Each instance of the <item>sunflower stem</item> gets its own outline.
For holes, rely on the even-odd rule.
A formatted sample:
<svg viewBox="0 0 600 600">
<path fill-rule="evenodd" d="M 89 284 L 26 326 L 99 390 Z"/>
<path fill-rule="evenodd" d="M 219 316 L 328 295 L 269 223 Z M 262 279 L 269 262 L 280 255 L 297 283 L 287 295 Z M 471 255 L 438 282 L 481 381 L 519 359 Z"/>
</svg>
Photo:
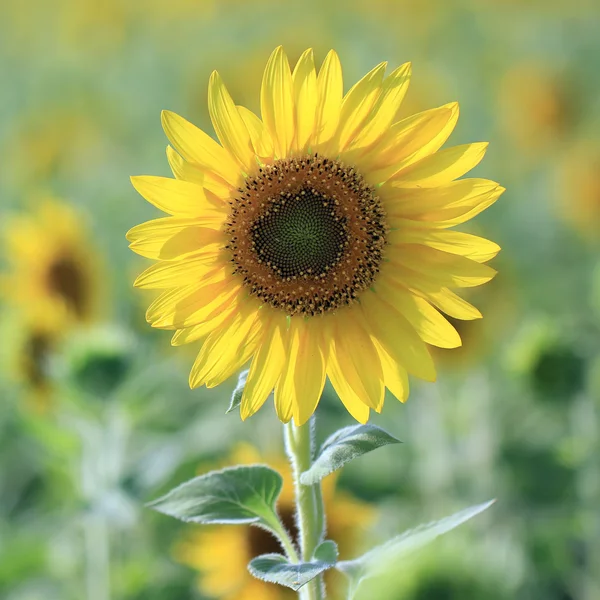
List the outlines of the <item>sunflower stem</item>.
<svg viewBox="0 0 600 600">
<path fill-rule="evenodd" d="M 309 423 L 298 427 L 291 422 L 284 426 L 285 441 L 286 449 L 293 471 L 296 500 L 296 514 L 299 537 L 301 560 L 305 562 L 311 562 L 315 550 L 322 540 L 324 527 L 324 516 L 320 485 L 303 485 L 300 480 L 300 475 L 311 467 L 313 456 L 313 437 L 314 415 Z M 322 576 L 319 576 L 304 586 L 299 593 L 299 597 L 304 600 L 323 600 L 324 596 Z"/>
</svg>

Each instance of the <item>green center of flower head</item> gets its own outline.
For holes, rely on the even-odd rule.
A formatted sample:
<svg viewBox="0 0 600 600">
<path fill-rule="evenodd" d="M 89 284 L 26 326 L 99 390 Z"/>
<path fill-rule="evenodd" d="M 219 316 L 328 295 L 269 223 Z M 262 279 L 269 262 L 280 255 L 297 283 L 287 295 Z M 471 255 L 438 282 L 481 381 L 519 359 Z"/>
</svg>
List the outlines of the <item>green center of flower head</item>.
<svg viewBox="0 0 600 600">
<path fill-rule="evenodd" d="M 322 275 L 339 262 L 348 243 L 348 234 L 345 218 L 337 215 L 332 201 L 313 188 L 303 187 L 295 193 L 286 192 L 267 211 L 258 218 L 252 228 L 252 237 L 257 255 L 281 277 L 286 278 L 301 276 L 307 274 Z"/>
</svg>

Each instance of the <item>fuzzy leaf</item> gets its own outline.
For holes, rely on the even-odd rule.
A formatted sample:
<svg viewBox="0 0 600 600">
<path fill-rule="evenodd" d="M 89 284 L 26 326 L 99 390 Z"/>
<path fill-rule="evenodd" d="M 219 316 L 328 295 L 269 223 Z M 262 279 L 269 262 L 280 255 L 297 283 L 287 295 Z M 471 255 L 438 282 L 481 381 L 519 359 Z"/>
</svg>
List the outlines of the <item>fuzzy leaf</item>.
<svg viewBox="0 0 600 600">
<path fill-rule="evenodd" d="M 282 479 L 279 473 L 264 465 L 233 467 L 205 474 L 180 485 L 161 498 L 149 504 L 150 507 L 162 513 L 184 521 L 205 524 L 237 524 L 260 523 L 270 528 L 277 520 L 275 504 L 282 488 Z"/>
<path fill-rule="evenodd" d="M 330 562 L 315 560 L 308 563 L 290 563 L 283 555 L 277 554 L 266 554 L 255 558 L 249 563 L 248 568 L 251 574 L 255 577 L 264 581 L 285 586 L 297 591 L 304 585 L 325 571 L 333 567 L 335 562 Z"/>
<path fill-rule="evenodd" d="M 225 414 L 227 414 L 233 411 L 241 405 L 242 398 L 247 379 L 248 374 L 249 370 L 245 370 L 240 373 L 238 377 L 238 382 L 236 387 L 233 392 L 230 400 L 230 404 Z"/>
<path fill-rule="evenodd" d="M 391 564 L 397 564 L 397 560 L 404 555 L 415 552 L 441 535 L 450 531 L 490 507 L 496 500 L 471 507 L 440 520 L 421 525 L 400 535 L 369 551 L 359 558 L 349 561 L 341 561 L 337 563 L 336 568 L 347 575 L 350 580 L 348 600 L 352 599 L 362 581 L 382 573 L 389 569 Z"/>
<path fill-rule="evenodd" d="M 325 540 L 316 548 L 313 554 L 313 559 L 319 561 L 334 564 L 337 562 L 338 556 L 338 546 L 334 541 L 330 540 Z"/>
<path fill-rule="evenodd" d="M 311 467 L 301 475 L 300 480 L 303 485 L 312 485 L 317 483 L 326 476 L 339 469 L 352 460 L 382 446 L 390 444 L 400 443 L 400 441 L 382 429 L 374 425 L 367 424 L 363 425 L 355 425 L 344 428 L 336 432 L 326 440 L 321 448 L 318 456 Z"/>
</svg>

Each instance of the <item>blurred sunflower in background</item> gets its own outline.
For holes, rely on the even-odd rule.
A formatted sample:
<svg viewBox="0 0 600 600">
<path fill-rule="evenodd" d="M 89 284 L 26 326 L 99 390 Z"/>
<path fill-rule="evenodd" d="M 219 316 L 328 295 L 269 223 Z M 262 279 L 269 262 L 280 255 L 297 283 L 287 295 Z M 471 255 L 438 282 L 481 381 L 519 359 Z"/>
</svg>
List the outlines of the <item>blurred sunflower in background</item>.
<svg viewBox="0 0 600 600">
<path fill-rule="evenodd" d="M 10 218 L 4 230 L 5 253 L 9 260 L 9 269 L 0 280 L 0 290 L 3 300 L 13 307 L 19 326 L 15 329 L 16 343 L 11 346 L 13 354 L 8 361 L 14 379 L 25 386 L 37 408 L 44 408 L 48 406 L 52 386 L 48 371 L 49 358 L 66 333 L 74 328 L 94 322 L 101 313 L 101 274 L 99 260 L 91 248 L 82 220 L 73 209 L 57 200 L 46 198 L 37 205 L 35 211 Z"/>
<path fill-rule="evenodd" d="M 385 78 L 386 63 L 379 64 L 344 95 L 341 65 L 337 54 L 331 50 L 317 74 L 312 50 L 304 51 L 293 71 L 281 46 L 272 53 L 264 73 L 261 91 L 261 119 L 246 108 L 236 106 L 216 71 L 209 80 L 208 109 L 220 144 L 177 114 L 163 111 L 163 126 L 172 146 L 166 151 L 175 179 L 145 176 L 132 178 L 133 185 L 144 198 L 172 216 L 136 226 L 127 234 L 134 252 L 159 261 L 136 278 L 137 287 L 166 290 L 148 307 L 147 319 L 154 327 L 175 330 L 173 345 L 204 340 L 190 375 L 190 386 L 216 386 L 252 360 L 240 410 L 244 419 L 255 413 L 275 388 L 275 408 L 281 421 L 303 425 L 315 410 L 327 376 L 347 409 L 358 421 L 366 422 L 371 409 L 381 412 L 386 387 L 402 402 L 408 397 L 408 373 L 434 381 L 435 369 L 426 344 L 447 348 L 461 346 L 460 336 L 439 311 L 457 319 L 480 319 L 481 313 L 449 289 L 476 286 L 491 280 L 496 272 L 484 264 L 498 253 L 500 246 L 480 237 L 448 230 L 491 206 L 505 189 L 486 179 L 457 179 L 479 164 L 488 144 L 476 143 L 441 150 L 459 118 L 456 102 L 399 120 L 396 116 L 410 82 L 411 64 L 403 64 Z"/>
<path fill-rule="evenodd" d="M 269 532 L 254 526 L 204 526 L 191 532 L 187 531 L 183 539 L 174 547 L 177 560 L 199 571 L 198 585 L 201 591 L 211 597 L 216 597 L 226 600 L 279 600 L 296 598 L 297 594 L 286 588 L 255 579 L 248 571 L 247 566 L 250 560 L 262 554 L 282 552 L 279 543 Z M 343 492 L 336 491 L 337 475 L 333 474 L 323 480 L 323 498 L 326 511 L 327 539 L 334 539 L 338 544 L 341 559 L 352 558 L 360 548 L 360 540 L 376 516 L 374 509 Z M 283 455 L 267 456 L 266 462 L 256 447 L 246 444 L 239 444 L 232 452 L 228 464 L 240 464 L 244 465 L 266 463 L 279 472 L 283 478 L 283 488 L 277 504 L 277 509 L 282 521 L 296 543 L 298 533 L 295 522 L 295 507 L 293 477 L 289 464 Z M 324 575 L 330 593 L 339 588 L 342 576 L 330 570 Z"/>
<path fill-rule="evenodd" d="M 555 65 L 551 67 L 545 63 L 525 62 L 518 63 L 506 72 L 503 78 L 499 80 L 498 94 L 500 114 L 502 118 L 502 131 L 508 134 L 521 151 L 537 160 L 566 137 L 573 128 L 579 112 L 576 102 L 573 83 L 566 74 Z"/>
<path fill-rule="evenodd" d="M 558 166 L 556 174 L 557 208 L 562 219 L 587 242 L 596 243 L 600 240 L 600 148 L 597 144 L 586 141 L 570 149 Z"/>
<path fill-rule="evenodd" d="M 11 344 L 3 349 L 2 360 L 9 378 L 25 390 L 24 399 L 27 405 L 36 411 L 43 412 L 51 405 L 52 379 L 49 374 L 49 363 L 51 355 L 55 351 L 57 342 L 57 333 L 52 324 L 47 324 L 41 315 L 40 317 L 18 318 L 9 327 L 7 323 L 2 324 L 3 335 L 9 335 L 12 340 Z"/>
<path fill-rule="evenodd" d="M 5 231 L 6 253 L 10 260 L 9 271 L 2 281 L 2 295 L 26 315 L 44 315 L 48 323 L 54 323 L 56 328 L 68 328 L 75 324 L 89 323 L 98 317 L 101 309 L 100 287 L 99 283 L 101 276 L 98 259 L 91 249 L 86 230 L 79 215 L 67 205 L 51 198 L 38 203 L 34 212 L 14 217 L 8 221 Z"/>
</svg>

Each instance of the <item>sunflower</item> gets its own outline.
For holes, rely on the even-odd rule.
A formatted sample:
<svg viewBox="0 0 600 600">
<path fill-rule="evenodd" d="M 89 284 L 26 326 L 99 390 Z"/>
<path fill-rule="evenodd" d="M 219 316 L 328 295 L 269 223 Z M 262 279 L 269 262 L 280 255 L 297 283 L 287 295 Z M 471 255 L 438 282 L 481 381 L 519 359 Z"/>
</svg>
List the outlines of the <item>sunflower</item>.
<svg viewBox="0 0 600 600">
<path fill-rule="evenodd" d="M 564 73 L 557 69 L 549 69 L 547 65 L 524 61 L 509 69 L 500 80 L 497 96 L 499 100 L 498 108 L 502 124 L 502 131 L 507 132 L 518 148 L 526 154 L 539 158 L 543 153 L 553 149 L 577 124 L 578 110 L 576 98 L 577 88 Z"/>
<path fill-rule="evenodd" d="M 590 143 L 586 141 L 570 148 L 566 158 L 562 160 L 557 171 L 557 179 L 555 188 L 557 192 L 557 211 L 566 224 L 582 237 L 587 242 L 596 244 L 600 238 L 600 147 L 596 144 Z"/>
<path fill-rule="evenodd" d="M 100 305 L 99 270 L 98 260 L 90 249 L 87 233 L 83 230 L 81 220 L 71 208 L 55 200 L 44 200 L 33 213 L 12 218 L 6 230 L 6 254 L 11 265 L 9 273 L 3 278 L 0 290 L 5 299 L 14 304 L 25 318 L 37 324 L 43 318 L 45 330 L 59 331 L 70 325 L 88 323 L 97 317 Z"/>
<path fill-rule="evenodd" d="M 379 64 L 343 95 L 342 69 L 336 52 L 330 51 L 317 74 L 311 49 L 304 51 L 292 72 L 282 47 L 277 48 L 268 60 L 261 87 L 261 119 L 244 107 L 236 106 L 216 71 L 209 81 L 208 108 L 220 144 L 180 116 L 165 110 L 162 115 L 163 127 L 172 145 L 166 152 L 175 178 L 144 176 L 131 178 L 140 195 L 170 216 L 136 226 L 127 234 L 134 252 L 159 261 L 136 278 L 135 286 L 165 290 L 148 308 L 147 319 L 154 327 L 175 330 L 173 345 L 203 341 L 190 375 L 190 386 L 216 386 L 251 361 L 241 406 L 243 420 L 259 410 L 274 388 L 275 409 L 281 421 L 302 424 L 314 413 L 327 376 L 349 412 L 360 422 L 367 422 L 370 409 L 381 411 L 386 387 L 402 402 L 408 396 L 408 373 L 433 382 L 436 370 L 426 346 L 459 347 L 460 336 L 439 311 L 460 319 L 481 318 L 480 312 L 449 289 L 482 285 L 496 274 L 485 262 L 498 254 L 499 246 L 481 237 L 449 230 L 490 206 L 505 189 L 486 179 L 457 179 L 480 163 L 488 144 L 474 143 L 440 150 L 459 118 L 456 102 L 399 120 L 395 117 L 409 84 L 411 64 L 404 64 L 385 77 L 386 63 Z"/>
<path fill-rule="evenodd" d="M 53 388 L 53 383 L 49 371 L 49 365 L 51 357 L 57 346 L 58 341 L 56 329 L 42 318 L 21 318 L 12 314 L 0 325 L 0 331 L 5 338 L 10 339 L 11 343 L 4 346 L 0 355 L 0 363 L 2 367 L 2 374 L 9 381 L 23 388 L 24 405 L 35 412 L 43 413 L 50 407 Z"/>
<path fill-rule="evenodd" d="M 257 556 L 266 553 L 281 552 L 281 547 L 275 538 L 265 530 L 250 526 L 215 526 L 198 528 L 186 533 L 184 538 L 175 546 L 175 556 L 179 561 L 192 567 L 200 572 L 198 583 L 200 590 L 207 595 L 229 600 L 280 600 L 296 598 L 297 594 L 279 586 L 261 581 L 251 576 L 247 569 L 248 562 Z M 357 551 L 361 535 L 376 516 L 373 509 L 343 493 L 336 491 L 336 475 L 332 474 L 323 480 L 323 493 L 327 524 L 327 537 L 337 542 L 342 559 L 350 558 Z M 276 509 L 295 542 L 297 537 L 294 513 L 295 507 L 293 479 L 291 469 L 284 457 L 276 455 L 268 457 L 268 463 L 283 475 L 283 487 Z M 265 461 L 257 449 L 247 444 L 239 444 L 234 450 L 230 459 L 230 464 L 256 464 Z M 332 572 L 326 575 L 328 588 L 333 589 L 340 583 Z"/>
</svg>

